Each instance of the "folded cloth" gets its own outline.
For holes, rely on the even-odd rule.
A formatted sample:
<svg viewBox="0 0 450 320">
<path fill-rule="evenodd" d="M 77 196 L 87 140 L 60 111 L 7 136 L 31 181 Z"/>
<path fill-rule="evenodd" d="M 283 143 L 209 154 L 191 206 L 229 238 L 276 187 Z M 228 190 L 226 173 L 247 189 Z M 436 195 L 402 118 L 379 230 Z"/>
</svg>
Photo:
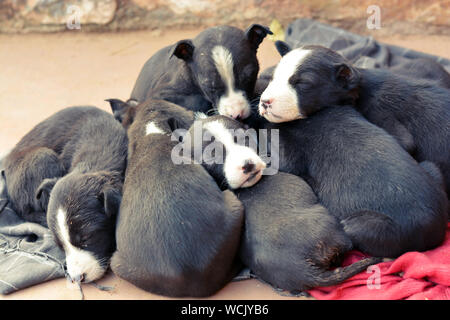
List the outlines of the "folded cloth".
<svg viewBox="0 0 450 320">
<path fill-rule="evenodd" d="M 415 59 L 430 59 L 440 64 L 445 68 L 447 72 L 450 72 L 450 60 L 436 56 L 393 45 L 385 44 L 377 41 L 372 38 L 356 34 L 311 19 L 301 18 L 290 23 L 286 30 L 285 37 L 285 41 L 294 48 L 304 45 L 321 45 L 337 51 L 356 65 L 363 68 L 390 68 Z"/>
<path fill-rule="evenodd" d="M 442 245 L 434 249 L 423 252 L 409 252 L 402 255 L 393 261 L 380 263 L 368 268 L 367 272 L 363 272 L 352 277 L 338 285 L 313 289 L 307 292 L 316 299 L 337 300 L 397 300 L 402 299 L 419 300 L 450 300 L 450 223 L 448 223 L 446 237 Z M 365 256 L 357 251 L 350 251 L 343 262 L 343 267 L 361 259 Z"/>
</svg>

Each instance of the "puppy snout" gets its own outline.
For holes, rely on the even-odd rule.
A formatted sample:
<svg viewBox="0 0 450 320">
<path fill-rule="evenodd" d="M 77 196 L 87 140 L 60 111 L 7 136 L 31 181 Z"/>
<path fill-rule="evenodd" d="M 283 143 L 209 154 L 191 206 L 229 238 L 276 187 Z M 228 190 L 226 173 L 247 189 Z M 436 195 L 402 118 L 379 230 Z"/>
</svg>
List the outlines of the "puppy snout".
<svg viewBox="0 0 450 320">
<path fill-rule="evenodd" d="M 261 105 L 266 111 L 269 107 L 270 109 L 273 102 L 273 99 L 263 99 L 265 100 L 261 100 Z"/>
<path fill-rule="evenodd" d="M 245 175 L 246 174 L 247 174 L 251 172 L 255 169 L 255 164 L 250 160 L 246 160 L 242 168 Z"/>
<path fill-rule="evenodd" d="M 72 282 L 75 283 L 79 283 L 84 282 L 85 278 L 85 274 L 79 274 L 81 275 L 77 275 L 73 277 L 71 277 Z"/>
<path fill-rule="evenodd" d="M 230 117 L 236 120 L 240 120 L 244 118 L 244 111 L 240 111 L 242 112 L 236 112 L 229 115 L 229 117 Z"/>
</svg>

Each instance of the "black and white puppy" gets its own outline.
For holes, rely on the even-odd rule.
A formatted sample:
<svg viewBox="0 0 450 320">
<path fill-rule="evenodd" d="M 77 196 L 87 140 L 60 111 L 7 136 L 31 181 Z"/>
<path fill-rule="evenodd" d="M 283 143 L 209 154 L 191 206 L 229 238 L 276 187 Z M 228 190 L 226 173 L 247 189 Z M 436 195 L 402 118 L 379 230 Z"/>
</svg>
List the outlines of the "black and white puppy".
<svg viewBox="0 0 450 320">
<path fill-rule="evenodd" d="M 439 179 L 438 168 L 430 162 L 422 162 L 420 166 L 398 143 L 395 139 L 384 130 L 367 121 L 360 113 L 351 106 L 330 106 L 319 111 L 307 118 L 281 123 L 264 122 L 265 129 L 279 129 L 279 170 L 303 177 L 313 189 L 319 200 L 342 224 L 354 247 L 373 256 L 384 257 L 395 257 L 407 251 L 424 251 L 438 246 L 444 240 L 447 221 L 448 201 Z M 274 104 L 271 110 L 277 115 L 284 115 Z M 267 119 L 280 120 L 264 112 Z M 271 153 L 276 152 L 276 148 L 271 144 Z"/>
<path fill-rule="evenodd" d="M 222 192 L 203 166 L 195 162 L 188 164 L 176 164 L 173 150 L 181 143 L 172 137 L 175 130 L 188 129 L 194 121 L 194 113 L 164 100 L 148 100 L 136 107 L 115 103 L 114 109 L 117 115 L 124 109 L 129 109 L 133 116 L 125 116 L 124 119 L 134 118 L 128 129 L 129 145 L 129 159 L 123 190 L 123 197 L 118 218 L 116 232 L 117 249 L 112 258 L 111 267 L 115 274 L 143 289 L 161 295 L 178 297 L 187 296 L 193 297 L 208 296 L 222 288 L 239 271 L 239 262 L 237 256 L 243 223 L 243 205 L 229 189 Z M 243 161 L 236 159 L 236 165 L 231 169 L 244 180 L 246 174 L 240 166 Z"/>
<path fill-rule="evenodd" d="M 384 129 L 398 140 L 400 144 L 420 162 L 426 160 L 435 163 L 443 173 L 448 192 L 450 184 L 450 91 L 430 81 L 405 77 L 383 69 L 365 69 L 353 67 L 344 57 L 329 49 L 319 46 L 305 46 L 292 50 L 283 42 L 277 42 L 277 48 L 283 57 L 273 73 L 273 79 L 261 96 L 259 109 L 271 122 L 280 122 L 307 117 L 319 110 L 327 106 L 352 104 L 371 122 Z"/>
<path fill-rule="evenodd" d="M 220 115 L 208 117 L 200 113 L 196 113 L 196 120 L 184 137 L 184 145 L 189 147 L 191 158 L 196 162 L 201 163 L 214 179 L 221 188 L 237 189 L 252 186 L 260 180 L 266 167 L 266 163 L 257 155 L 257 141 L 256 132 L 252 132 L 248 131 L 246 126 L 240 122 L 225 116 Z"/>
<path fill-rule="evenodd" d="M 273 73 L 276 67 L 276 65 L 267 68 L 260 73 L 258 77 L 255 85 L 254 96 L 258 98 L 260 98 L 262 94 L 272 80 L 273 78 Z"/>
<path fill-rule="evenodd" d="M 5 169 L 4 173 L 9 197 L 14 208 L 23 218 L 35 221 L 47 219 L 48 226 L 53 232 L 58 243 L 65 250 L 67 271 L 72 280 L 78 282 L 89 282 L 100 278 L 107 269 L 109 260 L 115 248 L 114 233 L 116 215 L 119 208 L 124 171 L 126 166 L 127 144 L 126 132 L 111 114 L 94 107 L 70 107 L 60 111 L 40 123 L 21 139 L 5 160 Z"/>
<path fill-rule="evenodd" d="M 268 28 L 254 23 L 245 31 L 229 26 L 219 26 L 206 29 L 193 39 L 182 40 L 173 45 L 164 48 L 155 53 L 144 65 L 133 88 L 130 99 L 139 102 L 144 102 L 147 98 L 162 99 L 175 103 L 193 111 L 209 112 L 213 107 L 219 114 L 242 119 L 248 117 L 251 111 L 248 100 L 253 92 L 259 70 L 259 66 L 256 54 L 259 46 L 267 34 L 273 34 Z"/>
<path fill-rule="evenodd" d="M 274 175 L 263 177 L 259 183 L 250 188 L 237 190 L 236 194 L 245 207 L 245 229 L 241 244 L 240 255 L 242 261 L 247 266 L 261 279 L 281 289 L 291 291 L 303 291 L 314 287 L 335 285 L 364 270 L 370 265 L 379 262 L 378 258 L 365 259 L 346 267 L 330 270 L 331 267 L 339 265 L 345 253 L 352 249 L 352 243 L 350 239 L 344 232 L 338 220 L 328 213 L 327 209 L 321 205 L 310 186 L 300 177 L 286 173 L 280 172 Z"/>
</svg>

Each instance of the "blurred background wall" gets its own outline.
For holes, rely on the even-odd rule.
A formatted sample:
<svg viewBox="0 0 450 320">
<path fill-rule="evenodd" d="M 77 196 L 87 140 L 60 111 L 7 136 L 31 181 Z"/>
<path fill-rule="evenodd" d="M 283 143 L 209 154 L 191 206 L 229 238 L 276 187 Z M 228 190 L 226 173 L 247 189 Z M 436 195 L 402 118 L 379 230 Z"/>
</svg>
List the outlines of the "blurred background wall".
<svg viewBox="0 0 450 320">
<path fill-rule="evenodd" d="M 66 22 L 78 15 L 84 31 L 159 30 L 169 28 L 201 28 L 219 24 L 229 24 L 241 27 L 257 22 L 268 25 L 276 18 L 284 27 L 295 18 L 308 17 L 361 34 L 370 34 L 371 30 L 366 27 L 367 9 L 371 4 L 381 7 L 382 27 L 378 34 L 450 34 L 450 0 L 248 0 L 242 1 L 234 0 L 0 0 L 0 33 L 53 32 L 67 30 Z"/>
</svg>

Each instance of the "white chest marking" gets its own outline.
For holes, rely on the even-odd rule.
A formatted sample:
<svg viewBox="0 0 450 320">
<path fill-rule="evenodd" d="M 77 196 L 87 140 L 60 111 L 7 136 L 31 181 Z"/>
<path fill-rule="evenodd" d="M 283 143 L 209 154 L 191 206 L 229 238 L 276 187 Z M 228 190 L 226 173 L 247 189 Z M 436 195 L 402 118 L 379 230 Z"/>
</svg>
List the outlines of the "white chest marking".
<svg viewBox="0 0 450 320">
<path fill-rule="evenodd" d="M 163 130 L 156 126 L 157 125 L 153 122 L 149 122 L 146 126 L 146 135 L 153 134 L 165 134 L 165 132 Z"/>
</svg>

